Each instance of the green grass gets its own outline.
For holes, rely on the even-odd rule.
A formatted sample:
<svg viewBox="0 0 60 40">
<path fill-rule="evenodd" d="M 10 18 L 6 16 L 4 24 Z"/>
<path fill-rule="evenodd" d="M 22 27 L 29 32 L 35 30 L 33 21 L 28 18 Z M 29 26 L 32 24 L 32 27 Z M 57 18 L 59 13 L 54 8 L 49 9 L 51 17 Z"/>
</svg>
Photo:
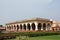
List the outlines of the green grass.
<svg viewBox="0 0 60 40">
<path fill-rule="evenodd" d="M 60 35 L 55 35 L 53 36 L 43 36 L 35 37 L 31 37 L 30 40 L 60 40 Z"/>
<path fill-rule="evenodd" d="M 53 35 L 51 36 L 41 36 L 35 37 L 31 37 L 27 40 L 60 40 L 60 35 Z M 13 40 L 19 40 L 19 37 L 15 38 L 17 39 L 10 39 Z"/>
</svg>

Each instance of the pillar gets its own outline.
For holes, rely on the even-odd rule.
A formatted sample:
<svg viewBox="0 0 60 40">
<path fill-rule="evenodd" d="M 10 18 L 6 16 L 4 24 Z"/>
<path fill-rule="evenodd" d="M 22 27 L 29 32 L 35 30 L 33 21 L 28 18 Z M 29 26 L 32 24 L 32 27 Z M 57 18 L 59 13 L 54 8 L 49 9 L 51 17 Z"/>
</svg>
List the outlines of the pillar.
<svg viewBox="0 0 60 40">
<path fill-rule="evenodd" d="M 20 24 L 18 24 L 19 26 L 19 32 L 20 30 Z"/>
<path fill-rule="evenodd" d="M 25 26 L 26 24 L 26 31 L 28 31 L 28 27 L 26 22 Z"/>
<path fill-rule="evenodd" d="M 9 31 L 9 25 L 6 25 L 6 31 Z"/>
<path fill-rule="evenodd" d="M 22 31 L 24 31 L 24 27 L 22 23 Z"/>
<path fill-rule="evenodd" d="M 41 30 L 43 30 L 43 23 L 41 23 Z"/>
<path fill-rule="evenodd" d="M 17 24 L 15 24 L 16 29 L 15 29 L 17 32 Z"/>
<path fill-rule="evenodd" d="M 10 31 L 11 31 L 9 27 L 11 26 L 9 24 L 8 29 Z"/>
<path fill-rule="evenodd" d="M 35 31 L 39 30 L 38 29 L 38 23 L 35 22 Z"/>
<path fill-rule="evenodd" d="M 32 23 L 30 23 L 30 31 L 32 31 Z"/>
<path fill-rule="evenodd" d="M 14 32 L 14 23 L 12 26 Z"/>
<path fill-rule="evenodd" d="M 46 31 L 50 30 L 49 29 L 49 26 L 47 26 L 48 24 L 46 22 Z"/>
<path fill-rule="evenodd" d="M 12 26 L 10 24 L 11 32 L 12 30 Z"/>
</svg>

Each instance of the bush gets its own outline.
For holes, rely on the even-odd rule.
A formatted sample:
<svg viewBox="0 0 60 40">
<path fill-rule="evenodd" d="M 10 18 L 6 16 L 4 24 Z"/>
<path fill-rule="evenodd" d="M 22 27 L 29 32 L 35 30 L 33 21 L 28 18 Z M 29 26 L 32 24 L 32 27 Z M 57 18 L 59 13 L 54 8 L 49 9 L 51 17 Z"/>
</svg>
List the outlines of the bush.
<svg viewBox="0 0 60 40">
<path fill-rule="evenodd" d="M 15 38 L 17 36 L 27 36 L 31 37 L 42 36 L 54 35 L 60 35 L 60 32 L 20 32 L 18 33 L 0 33 L 0 38 L 3 37 L 8 37 Z"/>
<path fill-rule="evenodd" d="M 18 39 L 21 40 L 28 40 L 30 38 L 27 36 L 19 36 Z"/>
<path fill-rule="evenodd" d="M 16 34 L 19 34 L 17 35 L 25 36 L 34 37 L 38 36 L 42 36 L 53 35 L 60 35 L 60 32 L 21 32 Z"/>
</svg>

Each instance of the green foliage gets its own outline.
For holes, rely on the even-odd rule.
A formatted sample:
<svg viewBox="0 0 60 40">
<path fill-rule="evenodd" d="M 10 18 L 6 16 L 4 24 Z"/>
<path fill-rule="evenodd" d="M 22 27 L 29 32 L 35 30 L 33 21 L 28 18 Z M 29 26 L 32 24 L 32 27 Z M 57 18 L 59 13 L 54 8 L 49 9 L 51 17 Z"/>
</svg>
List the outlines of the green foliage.
<svg viewBox="0 0 60 40">
<path fill-rule="evenodd" d="M 6 39 L 9 40 L 60 40 L 60 35 L 53 35 L 49 36 L 40 36 L 34 37 L 22 36 L 18 36 L 14 39 Z"/>
<path fill-rule="evenodd" d="M 25 36 L 34 37 L 38 36 L 42 36 L 53 35 L 60 35 L 60 32 L 22 32 L 18 33 L 18 35 Z"/>
<path fill-rule="evenodd" d="M 19 40 L 28 40 L 30 38 L 27 36 L 20 36 L 16 38 Z"/>
<path fill-rule="evenodd" d="M 8 40 L 29 40 L 29 37 L 27 36 L 18 36 L 14 39 L 5 39 Z"/>
<path fill-rule="evenodd" d="M 54 35 L 60 35 L 60 32 L 21 32 L 17 33 L 0 33 L 0 38 L 4 38 L 7 39 L 5 38 L 9 39 L 16 38 L 18 36 L 21 38 L 20 36 L 24 36 L 26 38 L 25 36 L 29 37 L 33 37 L 42 36 Z"/>
</svg>

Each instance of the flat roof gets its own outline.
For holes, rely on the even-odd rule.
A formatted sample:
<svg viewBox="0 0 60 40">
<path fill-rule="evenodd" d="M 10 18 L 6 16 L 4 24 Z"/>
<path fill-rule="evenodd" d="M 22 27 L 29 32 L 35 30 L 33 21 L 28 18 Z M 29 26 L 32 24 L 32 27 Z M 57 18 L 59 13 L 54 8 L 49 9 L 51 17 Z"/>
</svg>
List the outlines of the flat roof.
<svg viewBox="0 0 60 40">
<path fill-rule="evenodd" d="M 31 19 L 26 19 L 13 22 L 7 23 L 6 22 L 6 26 L 8 24 L 18 23 L 30 21 L 35 21 L 33 20 L 37 21 L 35 20 L 39 21 L 43 20 L 41 21 L 50 21 L 50 19 L 40 18 L 29 18 Z"/>
</svg>

